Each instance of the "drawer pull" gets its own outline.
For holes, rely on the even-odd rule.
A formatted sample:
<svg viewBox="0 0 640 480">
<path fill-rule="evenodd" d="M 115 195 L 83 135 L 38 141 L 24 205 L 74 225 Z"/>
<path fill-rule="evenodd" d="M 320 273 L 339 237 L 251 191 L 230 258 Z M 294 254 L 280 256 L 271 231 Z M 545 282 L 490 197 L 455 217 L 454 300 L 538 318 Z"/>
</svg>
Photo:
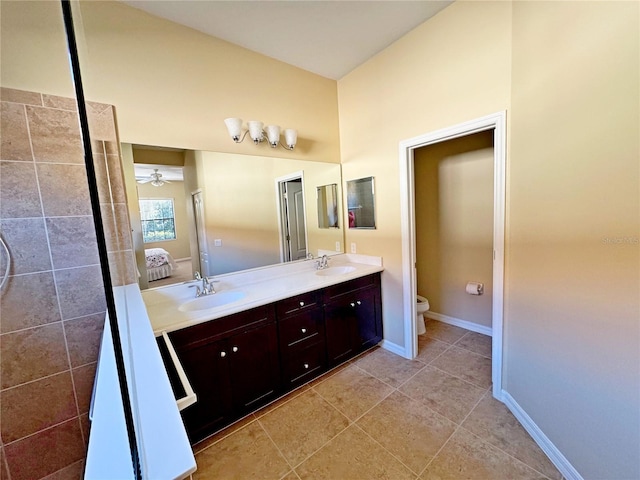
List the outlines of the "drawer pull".
<svg viewBox="0 0 640 480">
<path fill-rule="evenodd" d="M 302 301 L 299 302 L 300 307 L 304 307 L 305 303 Z"/>
<path fill-rule="evenodd" d="M 309 364 L 308 363 L 304 363 L 304 365 L 303 365 L 305 369 L 308 369 L 309 368 Z"/>
<path fill-rule="evenodd" d="M 303 334 L 306 333 L 307 329 L 305 328 L 301 328 L 301 331 Z"/>
<path fill-rule="evenodd" d="M 220 353 L 220 357 L 224 357 L 226 356 L 226 352 L 225 351 L 221 351 Z"/>
<path fill-rule="evenodd" d="M 233 352 L 236 352 L 240 349 L 236 346 L 235 346 L 232 348 Z"/>
</svg>

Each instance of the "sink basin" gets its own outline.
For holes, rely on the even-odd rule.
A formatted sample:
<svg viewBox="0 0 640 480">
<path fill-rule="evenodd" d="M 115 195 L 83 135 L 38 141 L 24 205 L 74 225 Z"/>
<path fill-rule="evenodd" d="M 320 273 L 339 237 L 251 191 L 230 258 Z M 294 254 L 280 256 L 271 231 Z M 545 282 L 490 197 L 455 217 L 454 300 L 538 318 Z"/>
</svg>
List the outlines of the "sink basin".
<svg viewBox="0 0 640 480">
<path fill-rule="evenodd" d="M 235 291 L 224 292 L 224 291 L 193 299 L 180 305 L 179 310 L 183 312 L 189 312 L 209 309 L 221 306 L 240 300 L 245 296 L 245 292 Z"/>
<path fill-rule="evenodd" d="M 316 275 L 325 276 L 332 276 L 346 274 L 354 271 L 356 267 L 350 266 L 337 266 L 335 267 L 331 267 L 324 269 L 316 271 Z"/>
</svg>

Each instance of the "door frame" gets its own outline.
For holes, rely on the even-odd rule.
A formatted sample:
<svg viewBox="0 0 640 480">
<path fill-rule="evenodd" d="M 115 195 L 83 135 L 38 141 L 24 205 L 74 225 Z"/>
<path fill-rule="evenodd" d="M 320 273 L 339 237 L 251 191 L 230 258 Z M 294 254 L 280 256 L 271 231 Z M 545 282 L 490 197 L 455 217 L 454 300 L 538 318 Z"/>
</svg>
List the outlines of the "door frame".
<svg viewBox="0 0 640 480">
<path fill-rule="evenodd" d="M 201 231 L 201 235 L 205 244 L 201 246 L 198 235 L 199 228 L 198 223 L 198 217 L 194 200 L 196 195 L 201 194 L 204 198 L 204 193 L 203 189 L 199 188 L 191 192 L 191 208 L 193 212 L 193 225 L 195 236 L 195 242 L 197 249 L 197 255 L 198 271 L 204 276 L 210 275 L 209 268 L 209 249 L 206 227 Z M 202 250 L 207 258 L 207 267 L 206 272 L 203 271 L 202 258 Z M 203 197 L 203 215 L 204 213 L 204 199 Z M 206 220 L 204 224 L 206 226 Z M 192 261 L 192 267 L 193 265 L 193 259 Z"/>
<path fill-rule="evenodd" d="M 416 284 L 415 192 L 414 149 L 488 130 L 494 130 L 494 171 L 493 256 L 492 335 L 492 368 L 493 396 L 500 399 L 502 388 L 502 367 L 504 292 L 504 257 L 506 178 L 506 111 L 501 111 L 496 113 L 404 140 L 399 143 L 402 251 L 402 277 L 405 356 L 411 359 L 416 357 L 418 349 L 416 319 Z"/>
<path fill-rule="evenodd" d="M 283 213 L 282 191 L 282 187 L 286 182 L 300 179 L 302 187 L 303 199 L 303 207 L 305 227 L 305 243 L 308 253 L 308 224 L 306 204 L 306 193 L 304 177 L 304 172 L 302 171 L 293 172 L 275 179 L 276 201 L 278 220 L 280 255 L 280 261 L 281 263 L 286 261 L 286 252 L 284 230 L 284 224 L 285 220 Z"/>
</svg>

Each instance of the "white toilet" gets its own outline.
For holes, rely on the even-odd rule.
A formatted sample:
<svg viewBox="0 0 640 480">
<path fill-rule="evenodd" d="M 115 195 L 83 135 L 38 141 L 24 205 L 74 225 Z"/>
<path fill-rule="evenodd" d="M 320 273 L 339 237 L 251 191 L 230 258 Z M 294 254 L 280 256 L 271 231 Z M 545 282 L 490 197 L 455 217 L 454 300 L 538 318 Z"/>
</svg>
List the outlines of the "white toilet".
<svg viewBox="0 0 640 480">
<path fill-rule="evenodd" d="M 416 307 L 416 313 L 417 311 L 416 320 L 418 336 L 426 333 L 426 329 L 424 317 L 424 313 L 429 310 L 430 307 L 427 299 L 419 295 L 416 295 L 417 302 Z"/>
</svg>

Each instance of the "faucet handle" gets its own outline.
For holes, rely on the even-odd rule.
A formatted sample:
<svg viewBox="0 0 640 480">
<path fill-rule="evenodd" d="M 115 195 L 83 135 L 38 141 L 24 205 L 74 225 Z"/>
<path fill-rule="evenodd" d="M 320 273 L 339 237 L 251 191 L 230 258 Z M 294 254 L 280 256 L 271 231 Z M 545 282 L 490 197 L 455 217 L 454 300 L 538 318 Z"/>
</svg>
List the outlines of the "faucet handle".
<svg viewBox="0 0 640 480">
<path fill-rule="evenodd" d="M 194 279 L 196 280 L 200 280 L 202 279 L 201 275 L 199 271 L 195 271 L 194 274 Z"/>
</svg>

